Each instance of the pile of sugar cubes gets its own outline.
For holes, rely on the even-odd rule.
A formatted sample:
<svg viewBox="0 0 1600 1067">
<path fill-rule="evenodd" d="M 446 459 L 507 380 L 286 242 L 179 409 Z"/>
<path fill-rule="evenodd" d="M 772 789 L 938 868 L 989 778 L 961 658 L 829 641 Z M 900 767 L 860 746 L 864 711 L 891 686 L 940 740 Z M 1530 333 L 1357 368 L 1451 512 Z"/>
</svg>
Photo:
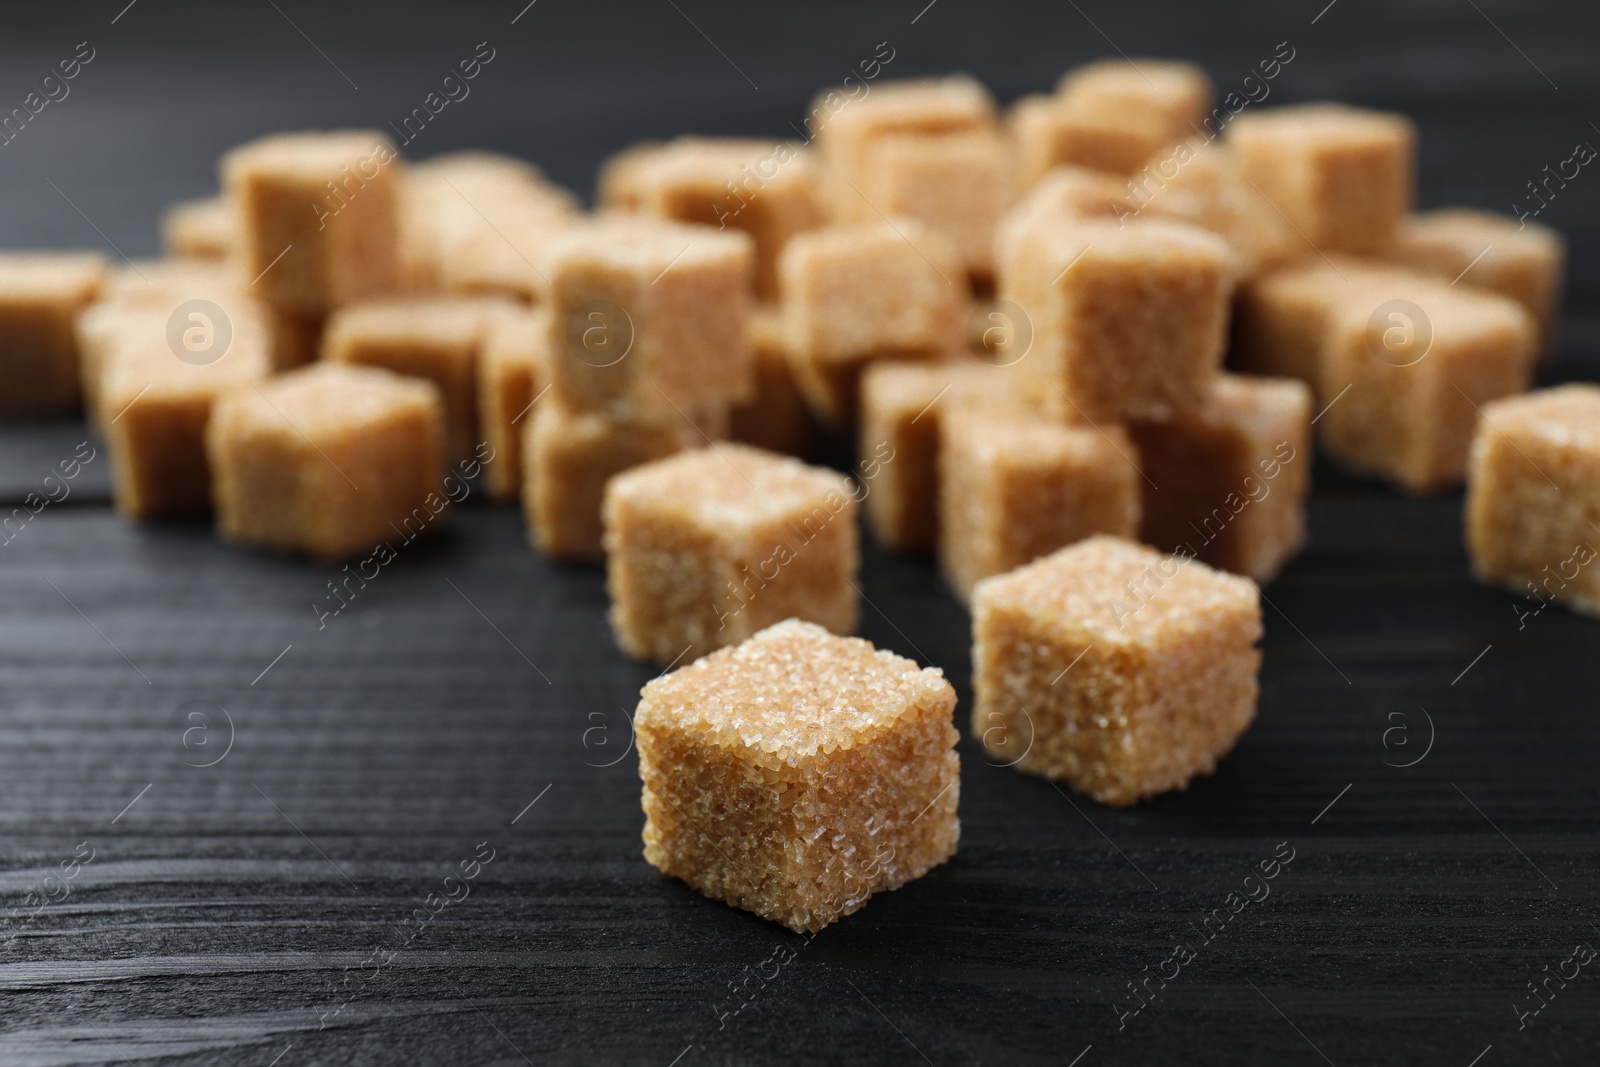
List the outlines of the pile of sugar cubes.
<svg viewBox="0 0 1600 1067">
<path fill-rule="evenodd" d="M 1177 61 L 1093 62 L 1005 111 L 970 77 L 879 82 L 862 94 L 819 96 L 801 142 L 692 137 L 631 147 L 605 163 L 593 214 L 523 161 L 479 152 L 407 164 L 383 134 L 357 131 L 274 135 L 227 154 L 218 198 L 176 206 L 164 220 L 168 258 L 112 270 L 96 255 L 39 254 L 0 257 L 0 405 L 19 414 L 82 411 L 111 448 L 117 508 L 134 520 L 211 513 L 226 539 L 341 562 L 439 527 L 471 478 L 495 501 L 521 500 L 533 546 L 555 561 L 604 561 L 615 639 L 628 656 L 681 668 L 646 685 L 636 718 L 649 862 L 703 892 L 797 929 L 816 930 L 950 858 L 959 840 L 955 694 L 941 674 L 849 636 L 859 621 L 860 524 L 888 551 L 929 555 L 973 616 L 974 734 L 994 760 L 1120 806 L 1184 787 L 1228 752 L 1256 714 L 1260 591 L 1303 545 L 1314 433 L 1330 458 L 1414 494 L 1467 484 L 1467 540 L 1480 577 L 1600 613 L 1600 567 L 1583 570 L 1600 523 L 1600 386 L 1527 393 L 1557 320 L 1564 242 L 1538 223 L 1461 209 L 1412 214 L 1415 130 L 1405 117 L 1331 104 L 1224 111 L 1200 69 Z M 811 463 L 821 442 L 854 438 L 855 478 Z"/>
</svg>

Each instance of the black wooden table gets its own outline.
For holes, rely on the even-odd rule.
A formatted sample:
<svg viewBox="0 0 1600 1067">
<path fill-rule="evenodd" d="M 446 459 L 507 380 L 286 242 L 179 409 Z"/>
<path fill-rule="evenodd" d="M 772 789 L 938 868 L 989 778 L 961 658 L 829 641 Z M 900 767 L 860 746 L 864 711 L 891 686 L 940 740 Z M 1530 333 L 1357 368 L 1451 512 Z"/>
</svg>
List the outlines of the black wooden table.
<svg viewBox="0 0 1600 1067">
<path fill-rule="evenodd" d="M 547 564 L 527 547 L 518 511 L 469 500 L 442 536 L 409 546 L 337 614 L 319 620 L 334 569 L 223 546 L 203 523 L 126 524 L 110 513 L 103 446 L 52 503 L 8 529 L 0 560 L 0 1064 L 625 1063 L 1429 1064 L 1593 1063 L 1600 1059 L 1600 961 L 1530 994 L 1583 943 L 1600 949 L 1595 702 L 1600 624 L 1554 608 L 1519 622 L 1515 597 L 1468 580 L 1456 494 L 1416 501 L 1318 465 L 1308 550 L 1268 589 L 1260 718 L 1214 777 L 1150 804 L 1118 812 L 987 762 L 963 739 L 962 848 L 951 863 L 810 939 L 701 898 L 646 866 L 628 715 L 651 670 L 620 657 L 607 630 L 599 570 Z M 495 59 L 406 149 L 417 157 L 472 145 L 526 154 L 584 192 L 598 160 L 633 139 L 690 131 L 784 136 L 810 96 L 889 42 L 889 76 L 972 70 L 1004 99 L 1049 86 L 1067 65 L 1118 52 L 1196 57 L 1226 93 L 1286 41 L 1295 53 L 1268 103 L 1333 96 L 1414 113 L 1422 131 L 1421 202 L 1508 210 L 1581 140 L 1600 144 L 1595 20 L 1571 2 L 1322 0 L 1229 5 L 1072 2 L 1056 10 L 959 0 L 793 6 L 779 13 L 701 0 L 597 8 L 556 0 L 461 5 L 96 2 L 6 11 L 0 36 L 0 114 L 86 40 L 95 57 L 0 153 L 0 243 L 152 255 L 160 204 L 207 191 L 218 151 L 271 129 L 397 123 L 485 40 Z M 969 622 L 926 564 L 867 551 L 863 636 L 947 671 L 969 708 Z M 1572 277 L 1561 351 L 1545 379 L 1600 378 L 1600 176 L 1583 170 L 1541 213 L 1572 238 Z M 87 438 L 80 424 L 0 425 L 0 499 L 13 508 Z M 1251 868 L 1290 855 L 1266 898 L 1238 904 Z"/>
</svg>

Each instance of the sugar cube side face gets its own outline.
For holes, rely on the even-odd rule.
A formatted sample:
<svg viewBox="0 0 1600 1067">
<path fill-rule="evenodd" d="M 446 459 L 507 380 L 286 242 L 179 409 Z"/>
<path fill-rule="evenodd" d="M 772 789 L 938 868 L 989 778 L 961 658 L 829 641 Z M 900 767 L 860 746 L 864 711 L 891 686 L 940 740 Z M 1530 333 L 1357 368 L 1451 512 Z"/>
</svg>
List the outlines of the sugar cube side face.
<svg viewBox="0 0 1600 1067">
<path fill-rule="evenodd" d="M 947 411 L 958 405 L 983 404 L 1008 408 L 1017 406 L 1011 366 L 993 366 L 977 359 L 965 358 L 931 363 L 887 361 L 872 365 L 863 376 L 861 387 L 861 424 L 858 436 L 858 461 L 864 493 L 863 506 L 868 524 L 879 544 L 896 552 L 930 553 L 936 545 L 938 522 L 938 460 L 941 425 Z"/>
<path fill-rule="evenodd" d="M 1202 405 L 1220 368 L 1237 263 L 1225 242 L 1215 235 L 1177 222 L 1143 221 L 1124 227 L 1106 220 L 1079 219 L 1045 225 L 1014 244 L 1010 261 L 1002 267 L 1001 296 L 1021 307 L 1032 323 L 1032 351 L 1018 365 L 1031 382 L 1038 401 L 1061 417 L 1077 421 L 1159 420 Z"/>
<path fill-rule="evenodd" d="M 270 358 L 264 331 L 247 329 L 244 319 L 237 320 L 238 333 L 219 357 L 203 352 L 191 356 L 197 363 L 180 358 L 181 342 L 175 351 L 160 320 L 137 316 L 119 320 L 116 328 L 141 331 L 110 348 L 100 369 L 96 395 L 101 412 L 97 421 L 105 434 L 111 461 L 114 505 L 123 516 L 141 520 L 206 514 L 212 508 L 212 468 L 207 456 L 206 433 L 215 406 L 226 393 L 263 382 L 270 372 Z"/>
<path fill-rule="evenodd" d="M 324 313 L 349 302 L 394 293 L 400 288 L 400 210 L 403 163 L 388 137 L 375 131 L 276 134 L 236 148 L 223 157 L 221 171 L 225 191 L 239 215 L 239 263 L 269 304 L 303 313 Z"/>
<path fill-rule="evenodd" d="M 704 444 L 706 435 L 716 439 L 726 435 L 726 429 L 681 419 L 650 421 L 617 420 L 600 413 L 573 411 L 551 394 L 545 395 L 524 420 L 522 502 L 532 545 L 548 557 L 569 562 L 594 562 L 604 559 L 602 507 L 607 480 L 626 470 Z"/>
<path fill-rule="evenodd" d="M 451 498 L 442 463 L 443 407 L 435 385 L 374 368 L 324 363 L 277 377 L 257 387 L 234 389 L 219 402 L 207 431 L 207 451 L 212 468 L 219 532 L 230 541 L 303 554 L 331 562 L 378 556 L 383 564 L 406 544 L 443 526 Z"/>
<path fill-rule="evenodd" d="M 431 381 L 439 390 L 446 412 L 446 460 L 451 463 L 471 455 L 481 440 L 479 404 L 479 358 L 486 334 L 495 316 L 515 311 L 515 305 L 494 300 L 444 297 L 362 302 L 342 308 L 329 319 L 322 344 L 323 360 L 384 368 L 398 374 Z"/>
<path fill-rule="evenodd" d="M 553 395 L 574 411 L 602 413 L 615 419 L 664 421 L 674 415 L 692 415 L 746 400 L 754 390 L 754 368 L 748 337 L 754 247 L 747 234 L 631 217 L 614 217 L 565 231 L 550 241 L 543 269 L 549 280 L 548 346 Z"/>
<path fill-rule="evenodd" d="M 1600 615 L 1600 567 L 1594 563 L 1600 548 L 1600 388 L 1587 384 L 1572 384 L 1484 404 L 1473 439 L 1465 507 L 1466 540 L 1476 577 L 1508 588 L 1525 598 L 1516 605 L 1520 629 L 1549 602 L 1557 600 L 1587 614 Z"/>
<path fill-rule="evenodd" d="M 941 78 L 909 79 L 879 83 L 863 96 L 852 96 L 832 89 L 817 97 L 804 123 L 825 164 L 824 191 L 831 215 L 841 222 L 876 220 L 879 216 L 860 192 L 869 172 L 868 153 L 879 140 L 893 136 L 937 136 L 990 129 L 997 123 L 994 99 L 980 83 L 969 77 L 959 75 Z"/>
<path fill-rule="evenodd" d="M 623 650 L 634 657 L 668 663 L 740 641 L 784 618 L 802 618 L 842 634 L 853 631 L 859 618 L 856 580 L 860 566 L 855 488 L 839 474 L 746 446 L 732 444 L 694 450 L 628 471 L 608 483 L 604 503 L 605 544 L 612 627 Z"/>
<path fill-rule="evenodd" d="M 817 230 L 796 237 L 785 250 L 781 262 L 783 326 L 792 374 L 813 415 L 828 425 L 849 425 L 857 418 L 859 377 L 868 364 L 878 359 L 937 359 L 963 350 L 970 303 L 960 253 L 951 239 L 911 219 Z"/>
<path fill-rule="evenodd" d="M 1332 457 L 1355 470 L 1376 475 L 1411 493 L 1431 493 L 1459 484 L 1465 476 L 1472 435 L 1484 403 L 1528 390 L 1536 358 L 1536 323 L 1523 307 L 1504 297 L 1429 280 L 1400 290 L 1358 287 L 1342 297 L 1331 316 L 1321 371 L 1321 395 L 1330 399 L 1344 393 L 1319 420 L 1320 442 Z"/>
<path fill-rule="evenodd" d="M 483 481 L 486 494 L 494 500 L 514 500 L 522 489 L 522 439 L 534 405 L 542 399 L 548 383 L 548 363 L 543 347 L 547 340 L 544 309 L 517 309 L 495 315 L 487 327 L 480 352 L 478 371 L 478 408 L 481 415 L 484 441 L 492 458 L 484 460 Z"/>
<path fill-rule="evenodd" d="M 104 259 L 98 255 L 51 253 L 13 253 L 0 255 L 0 379 L 5 382 L 4 396 L 0 398 L 0 413 L 24 415 L 66 414 L 77 409 L 81 398 L 78 348 L 74 325 L 77 315 L 93 302 L 105 284 L 108 273 Z"/>
<path fill-rule="evenodd" d="M 1143 474 L 1141 540 L 1163 551 L 1183 551 L 1212 566 L 1266 582 L 1301 548 L 1305 539 L 1305 500 L 1310 488 L 1312 395 L 1308 387 L 1298 381 L 1225 374 L 1220 378 L 1206 406 L 1194 414 L 1163 423 L 1138 423 L 1130 426 Z"/>
<path fill-rule="evenodd" d="M 1028 566 L 980 583 L 973 594 L 975 704 L 971 729 L 994 760 L 1065 783 L 1103 803 L 1122 806 L 1188 785 L 1195 776 L 1210 773 L 1252 721 L 1256 710 L 1262 629 L 1258 589 L 1249 579 L 1220 573 L 1192 559 L 1166 555 L 1115 537 L 1089 538 Z"/>
<path fill-rule="evenodd" d="M 1246 374 L 1295 378 L 1319 390 L 1322 378 L 1322 351 L 1326 349 L 1333 313 L 1357 291 L 1392 290 L 1383 299 L 1403 297 L 1424 278 L 1415 271 L 1380 261 L 1337 255 L 1324 258 L 1314 256 L 1272 267 L 1239 285 L 1233 322 L 1231 360 Z"/>
<path fill-rule="evenodd" d="M 956 408 L 942 420 L 939 458 L 939 556 L 942 573 L 957 596 L 965 602 L 981 579 L 1012 570 L 1074 542 L 1099 534 L 1136 537 L 1141 512 L 1137 450 L 1122 428 L 1068 426 L 1044 418 L 978 407 Z"/>
<path fill-rule="evenodd" d="M 913 218 L 954 240 L 967 274 L 980 284 L 991 284 L 995 273 L 994 244 L 997 223 L 1017 199 L 1016 169 L 1010 139 L 993 129 L 932 137 L 908 135 L 887 136 L 870 146 L 866 154 L 867 168 L 861 191 L 884 215 Z"/>
<path fill-rule="evenodd" d="M 795 142 L 731 138 L 683 137 L 663 145 L 646 147 L 630 154 L 604 189 L 603 199 L 612 207 L 668 220 L 741 230 L 754 239 L 754 288 L 759 300 L 777 298 L 777 261 L 782 249 L 795 234 L 819 227 L 825 222 L 817 165 L 809 149 Z"/>
<path fill-rule="evenodd" d="M 751 313 L 748 335 L 754 361 L 756 386 L 753 398 L 730 409 L 730 439 L 803 459 L 811 454 L 817 435 L 817 427 L 791 366 L 782 313 L 775 305 L 759 305 Z"/>
<path fill-rule="evenodd" d="M 863 907 L 873 894 L 902 887 L 951 857 L 959 840 L 959 759 L 954 749 L 954 692 L 937 669 L 925 668 L 857 639 L 837 637 L 812 624 L 789 620 L 764 630 L 738 646 L 719 651 L 645 686 L 635 718 L 643 790 L 645 859 L 704 894 L 799 931 L 816 931 Z"/>
</svg>

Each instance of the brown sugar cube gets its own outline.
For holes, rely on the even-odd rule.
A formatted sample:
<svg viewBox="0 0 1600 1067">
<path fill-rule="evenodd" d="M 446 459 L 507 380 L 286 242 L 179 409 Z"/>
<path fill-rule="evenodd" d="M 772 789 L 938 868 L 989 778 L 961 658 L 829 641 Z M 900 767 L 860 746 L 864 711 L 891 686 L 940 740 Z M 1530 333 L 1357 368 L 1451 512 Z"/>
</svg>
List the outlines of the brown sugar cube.
<svg viewBox="0 0 1600 1067">
<path fill-rule="evenodd" d="M 1026 772 L 1065 782 L 1103 803 L 1121 806 L 1186 786 L 1196 775 L 1210 774 L 1252 721 L 1256 709 L 1262 623 L 1258 588 L 1251 579 L 1220 573 L 1193 559 L 1166 555 L 1114 537 L 1095 537 L 1060 551 L 1033 564 L 981 583 L 973 593 L 973 733 L 993 756 Z"/>
<path fill-rule="evenodd" d="M 492 316 L 484 334 L 478 360 L 478 402 L 483 438 L 490 452 L 483 462 L 483 482 L 487 495 L 494 500 L 516 500 L 522 489 L 522 439 L 533 406 L 548 387 L 549 371 L 543 346 L 546 340 L 544 310 L 508 309 Z"/>
<path fill-rule="evenodd" d="M 1016 147 L 1022 186 L 1029 187 L 1049 170 L 1060 165 L 1074 165 L 1118 175 L 1132 174 L 1151 156 L 1174 141 L 1165 124 L 1140 108 L 1121 103 L 1099 103 L 1039 95 L 1020 98 L 1008 111 L 1008 122 Z"/>
<path fill-rule="evenodd" d="M 964 349 L 969 300 L 960 253 L 951 239 L 912 220 L 904 219 L 813 231 L 796 237 L 785 250 L 781 264 L 785 327 L 794 374 L 815 415 L 824 422 L 844 425 L 855 418 L 857 383 L 863 366 L 877 358 L 929 359 Z"/>
<path fill-rule="evenodd" d="M 1138 206 L 1129 199 L 1126 179 L 1099 171 L 1072 165 L 1058 165 L 1046 172 L 997 223 L 994 242 L 996 262 L 1008 262 L 1017 241 L 1043 223 L 1089 217 L 1121 218 L 1135 214 Z"/>
<path fill-rule="evenodd" d="M 615 216 L 557 234 L 549 243 L 544 271 L 550 281 L 548 340 L 553 395 L 574 411 L 600 411 L 615 419 L 655 421 L 696 416 L 750 398 L 754 389 L 754 370 L 748 338 L 753 243 L 746 233 L 628 216 Z"/>
<path fill-rule="evenodd" d="M 547 181 L 534 165 L 512 157 L 483 152 L 461 152 L 435 157 L 407 169 L 402 193 L 403 251 L 408 290 L 418 292 L 440 291 L 461 295 L 500 296 L 531 304 L 545 301 L 548 282 L 538 264 L 549 238 L 579 221 L 579 209 L 571 194 Z"/>
<path fill-rule="evenodd" d="M 837 637 L 814 625 L 792 619 L 770 627 L 737 647 L 721 650 L 645 686 L 635 717 L 643 791 L 645 860 L 707 895 L 794 929 L 813 932 L 863 907 L 874 893 L 897 889 L 952 857 L 959 841 L 959 760 L 952 718 L 957 695 L 938 668 L 924 668 L 860 639 Z"/>
<path fill-rule="evenodd" d="M 840 633 L 853 632 L 859 617 L 856 579 L 860 561 L 854 486 L 842 475 L 747 446 L 733 444 L 693 450 L 633 469 L 612 479 L 606 489 L 603 512 L 611 625 L 622 650 L 632 657 L 666 663 L 739 642 L 783 619 L 801 618 Z"/>
<path fill-rule="evenodd" d="M 781 310 L 773 304 L 755 307 L 750 317 L 748 335 L 756 368 L 756 387 L 753 399 L 733 407 L 730 413 L 730 439 L 775 452 L 807 458 L 817 438 L 817 428 L 791 369 Z"/>
<path fill-rule="evenodd" d="M 130 519 L 153 519 L 204 514 L 211 509 L 213 485 L 206 444 L 207 430 L 220 399 L 233 390 L 264 382 L 270 372 L 270 356 L 264 332 L 238 332 L 225 348 L 193 349 L 171 343 L 165 321 L 134 317 L 121 323 L 135 331 L 106 350 L 100 374 L 97 424 L 107 439 L 111 457 L 114 504 L 119 512 Z"/>
<path fill-rule="evenodd" d="M 401 374 L 428 379 L 438 387 L 446 414 L 445 457 L 450 462 L 471 455 L 480 440 L 478 409 L 478 357 L 492 318 L 508 309 L 505 305 L 486 300 L 439 297 L 383 300 L 353 304 L 339 310 L 329 320 L 323 339 L 323 360 L 380 367 Z"/>
<path fill-rule="evenodd" d="M 1591 566 L 1600 545 L 1600 386 L 1573 384 L 1485 404 L 1473 441 L 1465 509 L 1466 541 L 1478 579 L 1504 586 L 1533 599 L 1518 608 L 1519 629 L 1550 600 L 1558 600 L 1585 614 L 1600 616 L 1600 567 Z"/>
<path fill-rule="evenodd" d="M 1316 253 L 1262 194 L 1245 181 L 1243 164 L 1232 147 L 1222 142 L 1196 138 L 1178 143 L 1156 155 L 1126 181 L 1124 194 L 1131 203 L 1132 214 L 1121 218 L 1166 218 L 1195 225 L 1225 238 L 1239 261 L 1241 279 L 1250 277 L 1266 267 Z"/>
<path fill-rule="evenodd" d="M 1016 168 L 1010 140 L 994 128 L 939 136 L 895 135 L 882 138 L 868 146 L 859 193 L 886 216 L 913 218 L 954 240 L 968 274 L 978 283 L 991 283 L 995 271 L 994 240 L 997 223 L 1017 198 Z"/>
<path fill-rule="evenodd" d="M 727 428 L 704 420 L 697 424 L 681 418 L 652 422 L 614 420 L 598 412 L 573 412 L 551 392 L 542 398 L 524 420 L 522 502 L 532 544 L 550 558 L 575 562 L 598 561 L 604 557 L 602 507 L 607 480 L 625 470 L 725 436 Z"/>
<path fill-rule="evenodd" d="M 1377 475 L 1412 493 L 1427 493 L 1459 484 L 1465 476 L 1472 437 L 1482 404 L 1528 390 L 1537 356 L 1535 320 L 1520 304 L 1488 292 L 1454 287 L 1440 280 L 1424 279 L 1402 289 L 1358 287 L 1342 296 L 1330 319 L 1318 392 L 1329 406 L 1319 422 L 1322 445 L 1332 457 L 1355 470 Z"/>
<path fill-rule="evenodd" d="M 1530 311 L 1539 325 L 1539 348 L 1543 354 L 1551 351 L 1564 274 L 1565 242 L 1558 232 L 1540 223 L 1468 209 L 1450 208 L 1410 216 L 1402 220 L 1391 255 L 1395 260 L 1417 270 L 1515 299 Z"/>
<path fill-rule="evenodd" d="M 253 387 L 235 389 L 218 402 L 207 436 L 219 532 L 230 541 L 304 554 L 332 563 L 372 553 L 383 563 L 393 558 L 394 548 L 442 524 L 449 502 L 441 449 L 444 421 L 438 390 L 432 383 L 370 367 L 320 362 Z"/>
<path fill-rule="evenodd" d="M 373 130 L 282 134 L 263 138 L 230 151 L 220 164 L 225 194 L 237 206 L 239 261 L 244 275 L 267 303 L 304 314 L 324 313 L 349 302 L 396 292 L 400 285 L 400 204 L 403 164 L 388 137 Z"/>
<path fill-rule="evenodd" d="M 628 151 L 624 162 L 601 181 L 602 206 L 673 221 L 734 228 L 750 234 L 754 242 L 756 295 L 763 300 L 775 300 L 778 290 L 777 262 L 782 249 L 793 235 L 824 224 L 817 165 L 805 147 L 793 142 L 746 139 L 683 137 L 663 145 Z"/>
<path fill-rule="evenodd" d="M 232 204 L 220 196 L 177 203 L 168 208 L 162 219 L 162 240 L 167 256 L 215 261 L 225 260 L 232 254 L 237 242 L 238 218 Z"/>
<path fill-rule="evenodd" d="M 643 163 L 656 155 L 662 147 L 660 142 L 646 141 L 628 146 L 606 158 L 599 170 L 596 180 L 596 199 L 599 205 L 608 210 L 632 213 L 638 211 L 642 193 L 642 184 L 637 178 Z"/>
<path fill-rule="evenodd" d="M 934 363 L 881 362 L 869 367 L 861 382 L 861 423 L 858 439 L 858 461 L 862 474 L 865 516 L 878 543 L 892 551 L 928 553 L 935 547 L 938 522 L 938 462 L 941 421 L 952 405 L 978 403 L 1017 406 L 1010 368 L 967 359 Z"/>
<path fill-rule="evenodd" d="M 1000 296 L 1020 306 L 1032 321 L 1032 350 L 1017 365 L 1046 409 L 1077 420 L 1162 419 L 1200 405 L 1220 368 L 1237 261 L 1225 242 L 1212 233 L 1163 219 L 1128 225 L 1097 219 L 1080 219 L 1043 225 L 1016 241 L 1002 270 Z"/>
<path fill-rule="evenodd" d="M 1141 495 L 1136 448 L 1121 427 L 1080 427 L 980 405 L 955 405 L 942 419 L 938 461 L 940 518 L 938 544 L 941 569 L 952 590 L 965 602 L 979 580 L 1014 569 L 1064 546 L 1099 533 L 1135 537 L 1140 523 Z"/>
<path fill-rule="evenodd" d="M 1228 140 L 1243 160 L 1246 177 L 1286 216 L 1307 242 L 1323 253 L 1378 254 L 1390 247 L 1397 224 L 1412 206 L 1415 158 L 1415 127 L 1405 116 L 1330 104 L 1307 104 L 1242 113 L 1227 126 Z"/>
<path fill-rule="evenodd" d="M 1058 97 L 1076 104 L 1135 114 L 1157 125 L 1169 142 L 1182 140 L 1201 132 L 1200 126 L 1211 106 L 1213 91 L 1209 78 L 1198 66 L 1183 62 L 1141 58 L 1101 60 L 1077 67 L 1063 76 L 1057 88 Z"/>
<path fill-rule="evenodd" d="M 1136 423 L 1129 426 L 1145 476 L 1140 539 L 1164 551 L 1180 551 L 1213 566 L 1267 583 L 1300 548 L 1305 540 L 1305 499 L 1310 488 L 1312 393 L 1301 381 L 1222 375 L 1203 408 L 1165 423 Z"/>
<path fill-rule="evenodd" d="M 106 262 L 98 255 L 70 253 L 9 253 L 0 255 L 0 414 L 46 415 L 73 412 L 80 403 L 79 360 L 74 324 L 78 313 L 94 301 L 106 279 Z"/>
<path fill-rule="evenodd" d="M 984 130 L 996 126 L 997 114 L 993 99 L 981 84 L 966 76 L 878 82 L 860 97 L 831 89 L 815 98 L 805 125 L 827 165 L 827 189 L 838 222 L 874 220 L 880 216 L 859 193 L 869 169 L 869 150 L 878 140 L 895 135 L 935 136 Z"/>
<path fill-rule="evenodd" d="M 1423 280 L 1416 272 L 1379 262 L 1335 255 L 1327 258 L 1313 256 L 1268 270 L 1240 285 L 1234 310 L 1231 358 L 1240 370 L 1259 375 L 1296 378 L 1320 389 L 1320 354 L 1325 345 L 1331 314 L 1339 302 L 1355 292 L 1376 286 L 1398 291 Z"/>
<path fill-rule="evenodd" d="M 281 315 L 259 301 L 223 260 L 158 260 L 133 264 L 112 276 L 97 302 L 80 314 L 77 325 L 79 371 L 86 411 L 92 424 L 101 431 L 120 406 L 106 413 L 99 397 L 103 370 L 116 350 L 125 346 L 146 348 L 201 365 L 235 351 L 249 352 L 251 360 L 266 351 L 270 370 L 282 369 L 282 351 L 289 337 Z"/>
</svg>

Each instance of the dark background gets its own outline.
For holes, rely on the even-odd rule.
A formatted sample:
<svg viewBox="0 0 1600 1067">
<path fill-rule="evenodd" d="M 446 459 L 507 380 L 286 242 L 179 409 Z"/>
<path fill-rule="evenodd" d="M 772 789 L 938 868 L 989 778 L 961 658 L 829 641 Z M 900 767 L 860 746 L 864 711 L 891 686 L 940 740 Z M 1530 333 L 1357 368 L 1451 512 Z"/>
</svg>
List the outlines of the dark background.
<svg viewBox="0 0 1600 1067">
<path fill-rule="evenodd" d="M 727 1063 L 1433 1064 L 1592 1063 L 1600 1059 L 1600 994 L 1593 964 L 1520 1029 L 1515 1007 L 1583 941 L 1597 947 L 1596 623 L 1554 607 L 1518 626 L 1515 597 L 1468 580 L 1456 494 L 1416 501 L 1318 465 L 1309 550 L 1269 587 L 1260 719 L 1214 777 L 1137 809 L 1114 811 L 986 762 L 964 739 L 963 842 L 953 862 L 807 941 L 664 880 L 640 858 L 638 784 L 626 715 L 652 671 L 622 659 L 607 632 L 600 571 L 547 565 L 527 547 L 518 511 L 469 502 L 443 536 L 411 546 L 321 630 L 315 616 L 333 569 L 222 546 L 203 523 L 128 525 L 109 513 L 105 450 L 0 553 L 0 1063 L 722 1064 Z M 1267 104 L 1330 97 L 1413 113 L 1421 126 L 1421 206 L 1463 203 L 1504 212 L 1581 140 L 1600 145 L 1595 7 L 1562 0 L 1022 4 L 954 0 L 762 6 L 687 0 L 634 4 L 199 2 L 95 2 L 0 11 L 0 113 L 87 39 L 96 58 L 0 155 L 0 244 L 155 254 L 161 205 L 214 189 L 214 158 L 230 145 L 278 129 L 396 123 L 484 40 L 496 58 L 407 150 L 413 157 L 478 146 L 526 155 L 587 197 L 597 163 L 632 140 L 692 132 L 789 136 L 811 95 L 890 42 L 889 77 L 968 70 L 1006 99 L 1049 87 L 1067 66 L 1116 53 L 1194 58 L 1226 93 L 1285 40 L 1296 50 Z M 863 635 L 943 669 L 969 704 L 968 622 L 925 563 L 867 555 Z M 1571 239 L 1571 279 L 1561 352 L 1545 378 L 1600 378 L 1600 176 L 1587 167 L 1540 215 Z M 10 508 L 85 437 L 79 425 L 0 425 L 0 496 Z M 403 922 L 485 840 L 496 852 L 471 889 L 374 974 L 371 951 L 404 943 Z M 1194 930 L 1283 841 L 1292 864 L 1209 945 Z M 1119 1033 L 1116 1004 L 1182 941 L 1199 956 Z M 797 954 L 736 1016 L 730 986 L 763 969 L 780 943 Z M 25 895 L 67 863 L 69 895 L 35 914 Z"/>
</svg>

